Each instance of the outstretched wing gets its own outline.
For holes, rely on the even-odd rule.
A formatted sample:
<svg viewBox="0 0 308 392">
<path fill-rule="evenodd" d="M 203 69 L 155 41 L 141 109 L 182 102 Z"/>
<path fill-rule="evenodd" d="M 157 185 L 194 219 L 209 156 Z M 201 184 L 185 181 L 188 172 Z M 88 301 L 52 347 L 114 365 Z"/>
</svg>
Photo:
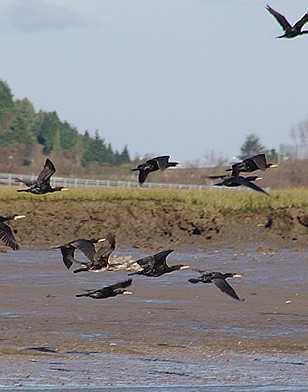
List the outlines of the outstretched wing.
<svg viewBox="0 0 308 392">
<path fill-rule="evenodd" d="M 115 248 L 115 237 L 112 235 L 107 235 L 106 239 L 98 249 L 95 254 L 94 257 L 93 262 L 90 267 L 98 268 L 102 268 L 107 267 L 109 260 L 110 255 L 111 255 Z"/>
<path fill-rule="evenodd" d="M 306 24 L 308 21 L 308 13 L 306 13 L 294 26 L 295 29 L 300 30 L 301 30 L 305 23 Z"/>
<path fill-rule="evenodd" d="M 232 288 L 226 280 L 222 278 L 216 278 L 212 279 L 212 281 L 221 291 L 228 295 L 237 300 L 241 300 L 240 299 L 233 288 Z"/>
<path fill-rule="evenodd" d="M 38 185 L 46 184 L 47 182 L 47 185 L 50 181 L 51 176 L 56 172 L 56 170 L 52 162 L 47 158 L 45 162 L 44 168 L 43 168 L 38 177 L 36 182 L 37 182 Z"/>
<path fill-rule="evenodd" d="M 118 283 L 108 286 L 107 288 L 114 290 L 115 290 L 128 287 L 132 284 L 132 279 L 127 279 L 129 280 L 122 281 Z"/>
<path fill-rule="evenodd" d="M 7 224 L 2 222 L 1 224 L 0 222 L 0 240 L 6 245 L 10 247 L 14 250 L 20 249 L 17 243 L 14 235 L 11 229 Z"/>
<path fill-rule="evenodd" d="M 139 184 L 143 184 L 145 181 L 150 171 L 145 169 L 140 169 L 139 171 L 138 180 Z"/>
<path fill-rule="evenodd" d="M 288 21 L 283 15 L 276 11 L 268 5 L 267 4 L 266 8 L 275 18 L 277 21 L 282 27 L 286 32 L 292 29 L 292 27 Z"/>
<path fill-rule="evenodd" d="M 60 248 L 62 255 L 63 261 L 68 270 L 73 264 L 75 260 L 74 257 L 75 248 L 71 246 L 61 246 Z"/>
<path fill-rule="evenodd" d="M 246 165 L 250 170 L 251 171 L 258 170 L 256 169 L 262 170 L 266 170 L 267 168 L 267 162 L 266 157 L 264 153 L 261 153 L 245 160 L 247 162 Z"/>
<path fill-rule="evenodd" d="M 251 182 L 246 179 L 241 179 L 240 181 L 241 185 L 245 186 L 258 192 L 260 192 L 266 194 L 268 196 L 270 196 L 269 193 L 268 193 L 263 189 L 252 182 Z"/>
<path fill-rule="evenodd" d="M 158 271 L 165 268 L 167 265 L 166 259 L 167 257 L 173 250 L 166 250 L 158 253 L 153 256 L 154 260 L 153 270 Z"/>
<path fill-rule="evenodd" d="M 92 242 L 84 239 L 80 239 L 80 240 L 73 241 L 69 244 L 76 249 L 78 249 L 91 261 L 93 261 L 95 256 L 95 248 Z"/>
<path fill-rule="evenodd" d="M 156 161 L 160 170 L 165 170 L 168 166 L 168 162 L 170 158 L 170 156 L 160 156 L 153 159 L 157 160 Z"/>
<path fill-rule="evenodd" d="M 16 181 L 20 182 L 24 184 L 29 187 L 30 187 L 36 183 L 35 179 L 34 181 L 22 179 L 16 177 L 12 178 Z"/>
</svg>

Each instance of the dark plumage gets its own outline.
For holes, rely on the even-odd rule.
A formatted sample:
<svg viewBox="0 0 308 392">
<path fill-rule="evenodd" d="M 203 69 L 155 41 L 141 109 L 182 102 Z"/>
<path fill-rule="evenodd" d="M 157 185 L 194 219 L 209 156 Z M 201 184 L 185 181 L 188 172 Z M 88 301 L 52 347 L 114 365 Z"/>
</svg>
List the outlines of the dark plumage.
<svg viewBox="0 0 308 392">
<path fill-rule="evenodd" d="M 23 183 L 30 188 L 18 190 L 16 192 L 27 192 L 38 195 L 43 194 L 57 192 L 66 189 L 63 187 L 51 187 L 50 183 L 50 179 L 56 171 L 55 167 L 51 161 L 47 157 L 44 167 L 35 181 L 31 181 L 23 180 L 15 177 L 15 180 Z"/>
<path fill-rule="evenodd" d="M 75 262 L 83 266 L 73 272 L 75 273 L 89 271 L 98 271 L 108 267 L 109 258 L 111 254 L 115 248 L 115 236 L 111 234 L 107 234 L 106 238 L 100 239 L 92 239 L 88 240 L 84 239 L 75 240 L 63 245 L 56 247 L 61 249 L 64 265 L 69 269 Z M 80 262 L 74 258 L 75 250 L 78 249 L 89 259 L 89 262 Z M 94 244 L 101 243 L 103 244 L 96 250 Z"/>
<path fill-rule="evenodd" d="M 123 281 L 103 288 L 95 290 L 87 290 L 87 292 L 82 294 L 77 294 L 76 297 L 90 297 L 94 299 L 102 299 L 116 296 L 120 294 L 133 294 L 127 290 L 127 286 L 128 288 L 132 283 L 132 279 L 128 279 L 130 280 Z"/>
<path fill-rule="evenodd" d="M 240 176 L 233 176 L 229 177 L 225 177 L 220 183 L 213 184 L 216 186 L 236 187 L 241 186 L 245 186 L 249 188 L 258 192 L 260 192 L 268 196 L 270 196 L 265 190 L 255 184 L 253 181 L 257 180 L 259 178 L 256 176 L 250 176 L 246 177 Z"/>
<path fill-rule="evenodd" d="M 261 153 L 251 157 L 247 158 L 240 162 L 233 164 L 231 169 L 227 169 L 227 171 L 232 171 L 231 176 L 237 176 L 242 172 L 252 172 L 257 170 L 261 170 L 264 171 L 269 168 L 273 168 L 278 166 L 279 165 L 268 163 L 265 154 Z"/>
<path fill-rule="evenodd" d="M 149 173 L 160 170 L 164 170 L 168 168 L 169 167 L 174 167 L 179 163 L 175 162 L 169 162 L 170 156 L 159 156 L 146 161 L 146 162 L 137 166 L 138 167 L 130 170 L 135 171 L 139 171 L 139 175 L 138 178 L 139 184 L 143 184 L 145 181 Z"/>
<path fill-rule="evenodd" d="M 4 222 L 8 222 L 11 220 L 15 220 L 20 219 L 26 217 L 23 215 L 15 215 L 17 214 L 13 215 L 0 216 L 0 239 L 5 245 L 10 247 L 14 250 L 18 250 L 19 249 L 19 245 L 18 245 L 15 237 L 12 230 L 9 225 Z"/>
<path fill-rule="evenodd" d="M 307 34 L 308 30 L 306 30 L 302 31 L 303 26 L 308 22 L 308 13 L 306 12 L 304 16 L 292 26 L 288 21 L 283 15 L 276 11 L 268 5 L 267 4 L 266 8 L 275 18 L 277 21 L 281 26 L 285 32 L 283 35 L 276 37 L 279 38 L 292 38 L 296 37 L 300 35 Z"/>
<path fill-rule="evenodd" d="M 221 291 L 235 299 L 241 301 L 244 299 L 240 299 L 233 288 L 232 288 L 226 280 L 228 278 L 237 277 L 241 277 L 241 274 L 231 273 L 211 272 L 207 273 L 203 271 L 199 271 L 201 275 L 197 278 L 193 278 L 189 279 L 189 282 L 194 284 L 199 283 L 214 283 Z"/>
<path fill-rule="evenodd" d="M 166 273 L 169 273 L 178 270 L 190 268 L 189 266 L 180 264 L 178 265 L 168 266 L 166 262 L 167 256 L 174 250 L 165 250 L 153 255 L 142 258 L 136 261 L 142 269 L 142 271 L 135 272 L 128 275 L 143 275 L 153 277 L 158 277 Z"/>
</svg>

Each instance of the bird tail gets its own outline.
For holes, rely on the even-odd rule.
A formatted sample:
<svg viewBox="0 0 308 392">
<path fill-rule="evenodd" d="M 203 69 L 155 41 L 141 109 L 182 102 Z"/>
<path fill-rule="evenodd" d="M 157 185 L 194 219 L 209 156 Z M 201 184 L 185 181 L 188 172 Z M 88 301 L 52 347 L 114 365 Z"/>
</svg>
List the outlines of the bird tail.
<svg viewBox="0 0 308 392">
<path fill-rule="evenodd" d="M 200 279 L 196 278 L 193 278 L 189 279 L 189 282 L 193 284 L 196 284 L 200 282 Z"/>
<path fill-rule="evenodd" d="M 132 168 L 134 169 L 131 169 L 131 171 L 138 171 L 140 169 L 136 168 Z"/>
</svg>

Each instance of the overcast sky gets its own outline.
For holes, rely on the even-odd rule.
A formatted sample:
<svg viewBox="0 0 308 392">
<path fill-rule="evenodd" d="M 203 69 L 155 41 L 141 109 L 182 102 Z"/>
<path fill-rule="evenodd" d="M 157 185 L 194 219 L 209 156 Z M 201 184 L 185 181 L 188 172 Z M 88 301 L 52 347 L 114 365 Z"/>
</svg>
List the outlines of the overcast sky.
<svg viewBox="0 0 308 392">
<path fill-rule="evenodd" d="M 289 143 L 291 127 L 308 118 L 308 35 L 292 40 L 278 40 L 274 37 L 281 34 L 281 28 L 264 8 L 266 2 L 257 0 L 0 0 L 1 78 L 8 82 L 17 98 L 28 97 L 38 109 L 57 111 L 61 119 L 66 120 L 82 131 L 99 129 L 103 137 L 119 150 L 127 143 L 132 153 L 170 154 L 178 160 L 192 160 L 201 158 L 212 149 L 231 157 L 237 153 L 246 135 L 251 132 L 257 133 L 268 147 L 278 147 L 280 143 Z M 300 18 L 308 8 L 307 0 L 271 0 L 270 5 L 286 15 L 293 22 Z"/>
</svg>

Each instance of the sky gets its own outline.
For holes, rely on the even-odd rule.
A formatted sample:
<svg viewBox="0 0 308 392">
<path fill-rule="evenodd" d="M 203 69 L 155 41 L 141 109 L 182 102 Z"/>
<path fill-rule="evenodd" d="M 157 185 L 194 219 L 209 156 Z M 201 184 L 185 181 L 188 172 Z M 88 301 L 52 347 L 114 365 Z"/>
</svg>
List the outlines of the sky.
<svg viewBox="0 0 308 392">
<path fill-rule="evenodd" d="M 265 2 L 258 0 L 22 0 L 0 0 L 0 32 L 1 54 L 0 78 L 8 82 L 16 98 L 28 97 L 34 104 L 36 110 L 57 111 L 61 119 L 69 122 L 80 130 L 99 131 L 102 136 L 120 151 L 126 143 L 132 154 L 172 155 L 172 159 L 187 161 L 201 159 L 212 150 L 230 158 L 237 154 L 248 133 L 256 133 L 268 148 L 278 147 L 280 143 L 290 143 L 290 129 L 308 118 L 307 86 L 308 76 L 308 35 L 291 40 L 279 40 L 274 38 L 282 33 L 280 26 L 265 9 Z M 307 0 L 271 0 L 268 4 L 287 16 L 292 24 L 308 10 Z"/>
</svg>

